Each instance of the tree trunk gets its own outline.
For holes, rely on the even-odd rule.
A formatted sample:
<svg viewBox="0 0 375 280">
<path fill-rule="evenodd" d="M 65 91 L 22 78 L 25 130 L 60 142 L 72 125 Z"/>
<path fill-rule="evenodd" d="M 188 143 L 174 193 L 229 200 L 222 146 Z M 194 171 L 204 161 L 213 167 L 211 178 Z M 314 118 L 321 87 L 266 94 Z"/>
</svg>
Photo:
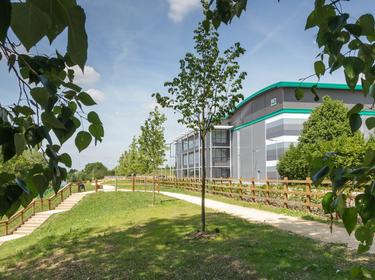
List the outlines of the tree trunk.
<svg viewBox="0 0 375 280">
<path fill-rule="evenodd" d="M 153 199 L 152 204 L 154 207 L 155 201 L 155 176 L 153 176 Z"/>
<path fill-rule="evenodd" d="M 206 163 L 205 144 L 205 136 L 201 137 L 201 165 L 201 192 L 201 232 L 205 232 L 206 228 L 206 224 L 205 205 L 205 197 L 206 177 Z"/>
</svg>

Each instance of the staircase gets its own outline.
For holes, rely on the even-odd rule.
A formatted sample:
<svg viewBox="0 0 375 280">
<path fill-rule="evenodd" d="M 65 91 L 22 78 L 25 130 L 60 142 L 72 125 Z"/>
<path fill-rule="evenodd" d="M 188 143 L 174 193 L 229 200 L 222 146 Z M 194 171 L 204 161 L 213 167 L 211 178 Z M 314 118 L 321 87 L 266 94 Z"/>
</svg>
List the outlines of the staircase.
<svg viewBox="0 0 375 280">
<path fill-rule="evenodd" d="M 88 192 L 74 193 L 67 198 L 53 210 L 46 211 L 37 213 L 29 218 L 26 222 L 15 230 L 13 234 L 0 237 L 0 245 L 5 242 L 10 240 L 17 239 L 32 233 L 36 229 L 45 222 L 48 218 L 54 214 L 64 212 L 70 210 L 74 206 L 86 195 L 94 192 L 90 191 Z"/>
</svg>

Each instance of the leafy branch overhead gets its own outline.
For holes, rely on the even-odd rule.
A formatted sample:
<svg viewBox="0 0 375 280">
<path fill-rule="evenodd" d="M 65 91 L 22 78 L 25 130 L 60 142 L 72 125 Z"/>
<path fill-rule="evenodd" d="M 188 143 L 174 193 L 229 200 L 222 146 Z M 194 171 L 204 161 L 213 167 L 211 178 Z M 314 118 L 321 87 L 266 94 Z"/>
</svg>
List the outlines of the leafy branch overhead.
<svg viewBox="0 0 375 280">
<path fill-rule="evenodd" d="M 70 168 L 73 163 L 69 154 L 60 152 L 61 146 L 79 130 L 75 138 L 76 147 L 81 151 L 88 147 L 92 140 L 101 141 L 104 135 L 103 125 L 95 110 L 85 114 L 85 108 L 96 104 L 91 96 L 74 83 L 74 75 L 73 66 L 78 65 L 83 72 L 87 57 L 87 35 L 85 29 L 85 23 L 86 17 L 83 9 L 73 0 L 28 0 L 24 2 L 11 2 L 7 0 L 1 0 L 0 5 L 0 58 L 7 63 L 10 72 L 18 79 L 18 99 L 11 105 L 0 105 L 0 142 L 2 156 L 4 163 L 20 155 L 27 149 L 40 149 L 48 161 L 48 166 L 37 164 L 26 173 L 16 177 L 11 174 L 4 172 L 0 173 L 0 216 L 4 215 L 11 216 L 21 203 L 25 206 L 37 195 L 42 196 L 47 188 L 52 185 L 57 192 L 67 175 L 66 167 Z M 33 55 L 28 52 L 43 38 L 47 38 L 51 44 L 67 28 L 67 52 L 63 55 L 56 51 L 54 56 Z M 19 52 L 21 44 L 27 49 L 27 53 Z M 88 125 L 88 132 L 81 128 L 86 121 Z M 59 144 L 55 143 L 53 139 L 57 139 Z M 16 38 L 13 42 L 10 38 Z"/>
</svg>

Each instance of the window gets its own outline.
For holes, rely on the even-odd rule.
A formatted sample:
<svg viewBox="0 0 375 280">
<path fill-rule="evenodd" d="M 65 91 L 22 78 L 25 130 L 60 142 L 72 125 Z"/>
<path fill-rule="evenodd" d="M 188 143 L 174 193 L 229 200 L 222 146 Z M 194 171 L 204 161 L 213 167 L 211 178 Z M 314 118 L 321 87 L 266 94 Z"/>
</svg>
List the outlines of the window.
<svg viewBox="0 0 375 280">
<path fill-rule="evenodd" d="M 188 159 L 187 155 L 184 155 L 183 158 L 183 167 L 187 167 Z"/>
<path fill-rule="evenodd" d="M 189 141 L 185 140 L 183 142 L 183 151 L 187 151 L 188 147 L 188 142 Z"/>
<path fill-rule="evenodd" d="M 214 130 L 212 134 L 212 138 L 213 146 L 228 146 L 229 144 L 229 131 L 227 130 Z"/>
<path fill-rule="evenodd" d="M 217 149 L 213 149 L 213 153 L 212 157 L 213 165 L 228 165 L 230 157 L 229 156 L 229 149 L 225 148 L 221 148 Z"/>
<path fill-rule="evenodd" d="M 189 164 L 189 168 L 190 167 L 194 166 L 194 153 L 189 153 L 188 160 Z"/>
<path fill-rule="evenodd" d="M 192 149 L 194 146 L 194 136 L 193 136 L 189 138 L 188 141 L 188 149 Z"/>
<path fill-rule="evenodd" d="M 213 178 L 229 178 L 230 176 L 230 168 L 215 167 L 214 169 L 213 167 Z"/>
</svg>

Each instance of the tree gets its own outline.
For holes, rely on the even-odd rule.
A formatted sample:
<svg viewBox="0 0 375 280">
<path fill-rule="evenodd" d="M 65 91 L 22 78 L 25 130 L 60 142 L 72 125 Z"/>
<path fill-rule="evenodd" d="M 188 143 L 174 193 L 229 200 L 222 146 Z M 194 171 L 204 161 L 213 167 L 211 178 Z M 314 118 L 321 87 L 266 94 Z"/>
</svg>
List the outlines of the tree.
<svg viewBox="0 0 375 280">
<path fill-rule="evenodd" d="M 70 167 L 72 163 L 69 154 L 60 152 L 61 146 L 79 130 L 75 137 L 75 143 L 79 151 L 87 148 L 94 138 L 96 142 L 101 141 L 104 134 L 103 127 L 98 115 L 94 111 L 84 114 L 85 106 L 95 105 L 94 100 L 78 86 L 74 82 L 74 72 L 71 68 L 77 64 L 83 71 L 87 56 L 87 37 L 85 29 L 85 12 L 74 0 L 67 1 L 45 0 L 41 1 L 33 0 L 19 1 L 11 3 L 10 0 L 1 0 L 0 5 L 0 58 L 6 62 L 11 73 L 15 75 L 19 89 L 18 96 L 13 105 L 7 106 L 0 105 L 0 144 L 4 163 L 23 153 L 27 149 L 40 149 L 49 162 L 47 166 L 37 165 L 29 171 L 27 175 L 20 174 L 16 176 L 6 172 L 0 172 L 0 217 L 4 215 L 11 216 L 17 209 L 19 204 L 26 206 L 38 193 L 41 197 L 51 183 L 55 191 L 59 189 L 62 181 L 66 179 L 67 171 L 61 164 Z M 67 29 L 67 50 L 65 56 L 56 50 L 56 54 L 51 56 L 30 54 L 30 49 L 37 45 L 40 40 L 47 37 L 51 43 Z M 79 128 L 87 119 L 88 131 Z M 20 53 L 19 49 L 20 43 L 24 46 L 27 52 Z M 14 42 L 9 38 L 15 38 Z M 59 143 L 55 143 L 55 138 Z"/>
<path fill-rule="evenodd" d="M 135 137 L 133 137 L 132 142 L 129 147 L 128 150 L 123 153 L 120 157 L 117 168 L 116 169 L 116 175 L 122 175 L 127 176 L 131 175 L 144 174 L 145 172 L 145 166 L 143 161 L 142 160 L 139 148 L 138 139 Z"/>
<path fill-rule="evenodd" d="M 305 156 L 302 145 L 296 145 L 291 144 L 289 148 L 280 158 L 277 164 L 277 171 L 281 177 L 286 177 L 292 180 L 300 179 L 304 179 L 308 176 L 309 172 L 309 168 L 308 163 Z"/>
<path fill-rule="evenodd" d="M 369 95 L 375 99 L 375 43 L 375 22 L 373 14 L 367 13 L 356 18 L 343 10 L 342 2 L 351 0 L 315 0 L 314 8 L 309 15 L 306 21 L 305 29 L 317 28 L 316 43 L 321 50 L 317 55 L 318 60 L 313 64 L 314 74 L 303 79 L 315 77 L 319 80 L 325 74 L 340 70 L 344 73 L 347 85 L 353 90 L 359 81 L 362 85 L 364 94 Z M 375 165 L 375 151 L 369 148 L 361 165 L 358 169 L 352 170 L 334 165 L 329 155 L 322 157 L 320 161 L 316 161 L 316 172 L 313 177 L 314 184 L 318 186 L 323 179 L 328 176 L 333 182 L 332 192 L 328 193 L 322 201 L 323 207 L 327 213 L 335 212 L 342 216 L 344 224 L 350 235 L 355 229 L 355 237 L 359 241 L 358 252 L 362 253 L 368 251 L 374 239 L 375 233 L 375 181 L 373 181 L 373 172 Z M 208 5 L 211 11 L 206 14 L 206 21 L 211 22 L 218 28 L 221 22 L 230 23 L 235 16 L 240 16 L 242 11 L 246 10 L 247 0 L 210 0 Z M 361 127 L 362 121 L 359 113 L 363 108 L 363 104 L 357 104 L 348 113 L 352 131 L 356 131 Z M 352 193 L 356 196 L 355 207 L 343 203 L 346 193 Z M 375 117 L 371 117 L 366 120 L 366 127 L 372 131 L 375 127 Z M 354 277 L 365 277 L 365 271 L 361 269 L 354 269 L 352 273 Z M 301 99 L 304 95 L 303 89 L 297 88 L 295 94 L 297 99 Z M 310 90 L 315 96 L 315 100 L 320 100 L 315 87 Z M 360 216 L 363 224 L 356 225 Z M 350 181 L 354 184 L 345 184 Z"/>
<path fill-rule="evenodd" d="M 141 134 L 139 138 L 140 151 L 142 159 L 146 167 L 146 170 L 151 173 L 154 173 L 161 164 L 165 161 L 165 157 L 166 145 L 164 135 L 164 124 L 166 120 L 165 115 L 160 113 L 157 107 L 155 107 L 154 111 L 151 112 L 148 118 L 145 122 L 143 126 L 141 126 Z M 155 180 L 153 180 L 153 206 L 155 201 Z"/>
<path fill-rule="evenodd" d="M 89 180 L 94 179 L 101 179 L 108 175 L 109 174 L 109 170 L 108 169 L 103 163 L 99 162 L 93 162 L 95 163 L 90 163 L 86 164 L 84 169 L 82 171 L 86 176 Z"/>
<path fill-rule="evenodd" d="M 0 163 L 0 170 L 7 173 L 12 174 L 18 177 L 25 177 L 35 165 L 40 165 L 47 168 L 47 162 L 43 156 L 43 154 L 35 150 L 25 150 L 20 156 L 14 157 L 10 160 L 4 163 Z M 2 159 L 2 155 L 0 151 L 0 159 Z"/>
<path fill-rule="evenodd" d="M 158 93 L 154 95 L 161 106 L 171 108 L 180 114 L 178 122 L 184 125 L 199 134 L 202 149 L 201 150 L 202 167 L 201 178 L 202 185 L 201 194 L 201 230 L 204 232 L 206 228 L 205 211 L 206 159 L 205 147 L 207 134 L 213 129 L 215 124 L 220 124 L 223 118 L 234 110 L 237 103 L 244 98 L 242 94 L 238 93 L 242 88 L 242 83 L 247 73 L 239 73 L 240 68 L 237 60 L 245 51 L 238 43 L 226 50 L 221 54 L 218 47 L 219 34 L 216 32 L 211 24 L 205 22 L 198 24 L 198 28 L 194 32 L 195 48 L 196 54 L 187 53 L 184 59 L 180 60 L 180 73 L 170 82 L 166 82 L 165 85 L 168 89 L 169 96 L 162 96 Z"/>
<path fill-rule="evenodd" d="M 323 103 L 314 110 L 308 120 L 304 123 L 303 128 L 298 140 L 299 142 L 296 147 L 291 147 L 280 159 L 277 166 L 277 170 L 282 177 L 287 177 L 291 179 L 304 179 L 309 176 L 312 170 L 312 163 L 316 158 L 320 158 L 329 153 L 332 157 L 334 165 L 352 168 L 358 167 L 363 159 L 366 149 L 366 144 L 363 135 L 359 132 L 353 133 L 350 128 L 348 115 L 348 110 L 342 101 L 337 100 L 333 100 L 328 96 L 323 96 Z"/>
</svg>

